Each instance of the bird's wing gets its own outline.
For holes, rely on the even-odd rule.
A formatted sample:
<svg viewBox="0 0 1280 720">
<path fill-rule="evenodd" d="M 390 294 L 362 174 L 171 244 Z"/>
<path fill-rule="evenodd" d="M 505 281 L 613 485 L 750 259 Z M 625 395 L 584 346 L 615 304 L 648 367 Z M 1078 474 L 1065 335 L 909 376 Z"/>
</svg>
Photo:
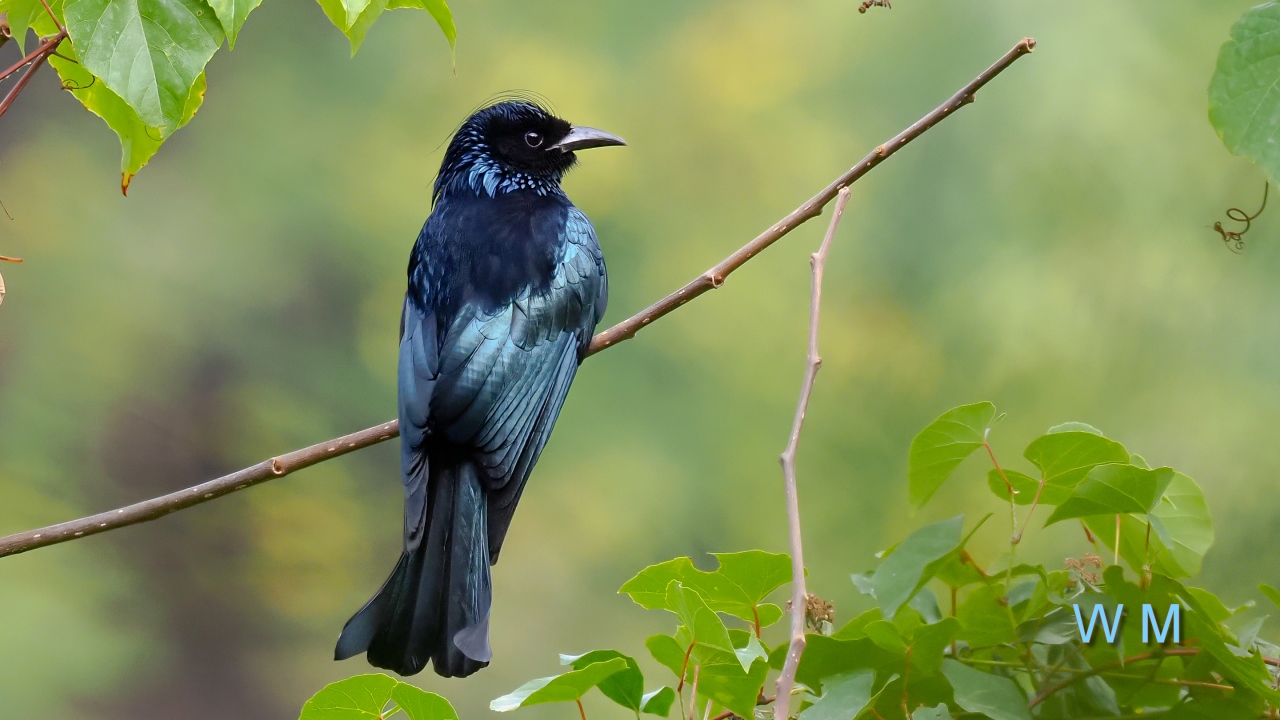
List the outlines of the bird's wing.
<svg viewBox="0 0 1280 720">
<path fill-rule="evenodd" d="M 421 541 L 424 529 L 428 493 L 429 465 L 425 446 L 432 398 L 439 374 L 439 349 L 436 313 L 418 309 L 407 296 L 402 312 L 398 375 L 398 414 L 401 439 L 402 478 L 405 486 L 405 540 L 407 552 L 416 549 Z"/>
<path fill-rule="evenodd" d="M 563 228 L 568 240 L 549 287 L 523 292 L 510 304 L 490 312 L 474 306 L 464 308 L 451 324 L 441 344 L 437 378 L 431 397 L 431 427 L 454 444 L 469 447 L 488 478 L 490 555 L 495 560 L 524 484 L 549 436 L 595 326 L 604 311 L 607 294 L 603 260 L 592 228 L 584 216 L 575 209 L 570 211 Z"/>
</svg>

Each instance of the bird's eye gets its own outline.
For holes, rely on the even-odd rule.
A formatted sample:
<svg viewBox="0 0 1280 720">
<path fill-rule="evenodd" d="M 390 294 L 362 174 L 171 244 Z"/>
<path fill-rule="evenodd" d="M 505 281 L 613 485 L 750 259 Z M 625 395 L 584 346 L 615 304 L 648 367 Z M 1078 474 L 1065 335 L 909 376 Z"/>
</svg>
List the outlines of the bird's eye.
<svg viewBox="0 0 1280 720">
<path fill-rule="evenodd" d="M 535 131 L 530 131 L 525 133 L 524 138 L 527 145 L 532 148 L 536 148 L 541 146 L 543 142 L 543 138 L 541 134 Z"/>
</svg>

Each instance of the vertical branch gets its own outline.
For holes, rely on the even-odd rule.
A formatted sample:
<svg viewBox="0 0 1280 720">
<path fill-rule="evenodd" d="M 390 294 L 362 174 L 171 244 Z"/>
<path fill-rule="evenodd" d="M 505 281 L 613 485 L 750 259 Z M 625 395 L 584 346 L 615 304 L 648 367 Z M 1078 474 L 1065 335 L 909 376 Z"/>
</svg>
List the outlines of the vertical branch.
<svg viewBox="0 0 1280 720">
<path fill-rule="evenodd" d="M 807 366 L 787 446 L 780 458 L 784 477 L 792 572 L 793 593 L 791 603 L 791 640 L 783 669 L 778 679 L 774 715 L 775 720 L 788 720 L 790 699 L 800 658 L 806 646 L 805 627 L 808 594 L 806 590 L 795 464 L 798 444 L 815 378 L 821 365 L 821 358 L 818 351 L 819 323 L 824 266 L 828 252 L 850 197 L 848 186 L 840 188 L 828 229 L 818 251 L 811 256 L 812 284 L 808 345 Z"/>
</svg>

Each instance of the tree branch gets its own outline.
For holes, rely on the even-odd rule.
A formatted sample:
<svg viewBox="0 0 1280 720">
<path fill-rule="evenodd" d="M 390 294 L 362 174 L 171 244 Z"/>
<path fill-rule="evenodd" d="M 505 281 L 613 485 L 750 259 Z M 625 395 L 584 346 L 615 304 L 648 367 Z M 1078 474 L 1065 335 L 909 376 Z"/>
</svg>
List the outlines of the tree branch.
<svg viewBox="0 0 1280 720">
<path fill-rule="evenodd" d="M 823 275 L 828 252 L 850 197 L 850 190 L 846 187 L 840 189 L 828 229 L 818 251 L 811 256 L 812 280 L 807 366 L 787 446 L 780 457 L 784 478 L 792 568 L 791 637 L 787 655 L 776 685 L 775 720 L 788 720 L 790 698 L 800 658 L 806 646 L 805 632 L 808 601 L 805 579 L 795 462 L 799 441 L 814 383 L 822 362 L 818 347 Z"/>
<path fill-rule="evenodd" d="M 973 100 L 977 91 L 1022 56 L 1031 53 L 1035 46 L 1035 39 L 1025 38 L 993 65 L 937 108 L 885 143 L 879 146 L 811 199 L 772 226 L 746 245 L 672 294 L 665 297 L 639 313 L 594 337 L 589 352 L 593 354 L 635 336 L 642 328 L 708 291 L 719 288 L 731 273 L 799 225 L 820 214 L 824 206 L 834 198 L 840 189 L 855 182 L 890 156 Z"/>
<path fill-rule="evenodd" d="M 595 336 L 587 353 L 592 355 L 633 337 L 644 327 L 710 290 L 720 287 L 728 275 L 799 225 L 821 213 L 822 208 L 843 188 L 859 179 L 894 153 L 974 99 L 975 93 L 1014 62 L 1034 49 L 1035 40 L 1027 38 L 1018 43 L 998 61 L 937 108 L 872 152 L 819 193 L 736 252 L 683 287 L 642 311 Z M 273 458 L 259 464 L 187 489 L 104 513 L 0 538 L 0 558 L 155 519 L 174 511 L 181 510 L 350 452 L 394 438 L 398 435 L 398 423 L 394 421 Z"/>
</svg>

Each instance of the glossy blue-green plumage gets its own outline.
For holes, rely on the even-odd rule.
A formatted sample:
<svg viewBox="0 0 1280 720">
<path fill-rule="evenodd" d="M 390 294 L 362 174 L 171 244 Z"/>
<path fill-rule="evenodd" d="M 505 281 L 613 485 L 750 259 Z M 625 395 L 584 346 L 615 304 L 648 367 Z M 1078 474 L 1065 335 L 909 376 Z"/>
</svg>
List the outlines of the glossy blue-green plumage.
<svg viewBox="0 0 1280 720">
<path fill-rule="evenodd" d="M 495 563 L 524 485 L 546 442 L 608 298 L 605 265 L 592 225 L 560 189 L 560 178 L 574 162 L 571 152 L 545 158 L 530 152 L 507 160 L 502 150 L 530 126 L 550 135 L 569 125 L 526 103 L 502 103 L 475 113 L 454 136 L 436 183 L 433 210 L 412 250 L 403 312 L 399 365 L 399 412 L 405 497 L 405 553 L 384 587 L 345 627 L 336 652 L 339 659 L 367 651 L 370 663 L 409 675 L 421 670 L 429 658 L 442 676 L 465 676 L 486 665 L 490 657 L 487 633 L 491 589 L 488 565 Z"/>
</svg>

